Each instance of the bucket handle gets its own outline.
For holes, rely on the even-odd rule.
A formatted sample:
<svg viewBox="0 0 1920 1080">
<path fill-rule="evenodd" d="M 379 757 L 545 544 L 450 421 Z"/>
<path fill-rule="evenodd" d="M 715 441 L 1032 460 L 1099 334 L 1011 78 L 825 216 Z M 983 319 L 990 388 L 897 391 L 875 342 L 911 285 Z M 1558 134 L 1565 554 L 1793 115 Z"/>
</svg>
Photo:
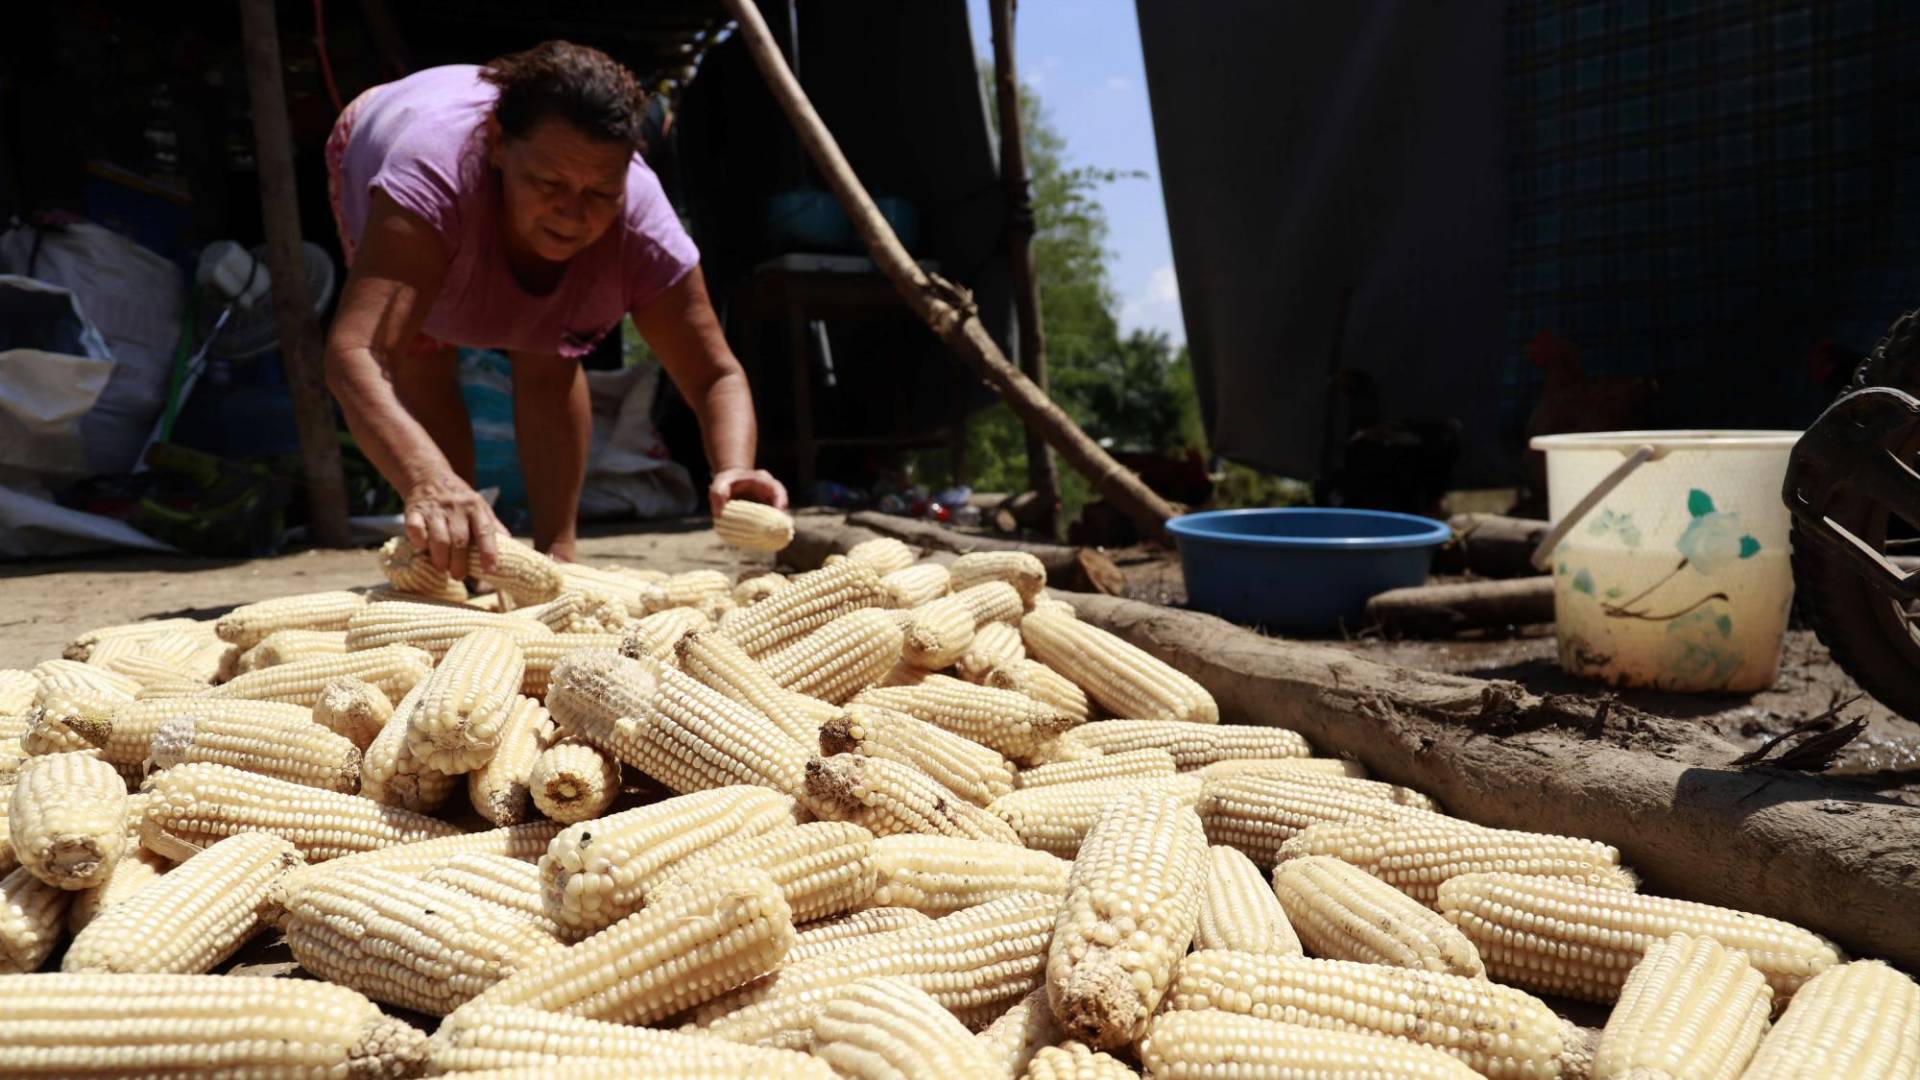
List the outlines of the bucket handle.
<svg viewBox="0 0 1920 1080">
<path fill-rule="evenodd" d="M 1553 552 L 1568 533 L 1585 519 L 1590 512 L 1631 474 L 1643 464 L 1661 457 L 1664 453 L 1651 444 L 1642 444 L 1631 451 L 1619 465 L 1599 481 L 1558 521 L 1553 523 L 1532 554 L 1531 561 L 1534 567 L 1543 572 L 1549 569 Z"/>
</svg>

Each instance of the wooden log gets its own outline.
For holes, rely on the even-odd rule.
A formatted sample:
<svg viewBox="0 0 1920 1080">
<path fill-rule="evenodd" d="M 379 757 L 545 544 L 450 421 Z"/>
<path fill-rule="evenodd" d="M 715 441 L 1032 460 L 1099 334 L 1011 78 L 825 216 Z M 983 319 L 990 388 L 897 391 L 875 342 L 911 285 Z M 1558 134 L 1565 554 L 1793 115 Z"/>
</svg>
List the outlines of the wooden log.
<svg viewBox="0 0 1920 1080">
<path fill-rule="evenodd" d="M 991 13 L 997 112 L 999 123 L 1001 177 L 1009 208 L 1008 238 L 1022 371 L 1045 394 L 1048 386 L 1044 328 L 1032 251 L 1034 224 L 1015 61 L 1015 0 L 991 0 Z M 1057 472 L 1051 449 L 1036 428 L 1025 429 L 1029 484 L 1041 509 L 1034 526 L 1050 537 L 1057 534 L 1059 502 Z"/>
<path fill-rule="evenodd" d="M 1209 616 L 1115 598 L 1066 594 L 1082 619 L 1116 633 L 1198 680 L 1215 696 L 1224 721 L 1284 726 L 1302 732 L 1322 754 L 1351 756 L 1380 779 L 1413 787 L 1438 799 L 1449 813 L 1490 826 L 1578 835 L 1615 845 L 1652 892 L 1778 917 L 1829 936 L 1850 952 L 1913 968 L 1920 959 L 1920 809 L 1853 787 L 1796 774 L 1728 769 L 1739 750 L 1688 721 L 1657 717 L 1584 697 L 1539 697 L 1510 682 L 1438 674 L 1376 663 L 1337 649 L 1273 640 Z"/>
<path fill-rule="evenodd" d="M 293 406 L 308 502 L 310 542 L 317 547 L 348 547 L 348 505 L 332 398 L 325 384 L 320 327 L 312 306 L 303 253 L 290 121 L 287 110 L 273 0 L 240 0 L 243 45 L 255 139 L 266 248 L 282 360 Z"/>
<path fill-rule="evenodd" d="M 1469 573 L 1488 578 L 1530 577 L 1539 573 L 1530 562 L 1533 552 L 1550 527 L 1550 522 L 1488 514 L 1470 513 L 1455 515 L 1448 521 L 1456 537 L 1436 558 L 1436 570 L 1445 573 Z"/>
<path fill-rule="evenodd" d="M 967 290 L 924 270 L 906 251 L 854 173 L 835 140 L 794 77 L 753 0 L 724 0 L 742 41 L 820 173 L 841 204 L 879 269 L 889 277 L 904 301 L 956 355 L 972 367 L 1004 399 L 1028 428 L 1038 430 L 1098 491 L 1134 521 L 1144 537 L 1160 539 L 1175 510 L 1096 443 L 1039 388 L 1008 361 L 979 320 L 976 306 Z"/>
<path fill-rule="evenodd" d="M 780 554 L 781 564 L 799 570 L 818 568 L 828 555 L 844 553 L 860 542 L 884 536 L 896 538 L 937 561 L 951 561 L 952 556 L 977 551 L 1022 551 L 1037 557 L 1046 569 L 1050 586 L 1076 591 L 1118 594 L 1125 591 L 1125 577 L 1109 558 L 1098 551 L 1064 545 L 1027 542 L 957 531 L 932 522 L 865 511 L 842 518 L 836 515 L 804 513 L 795 517 L 795 539 Z"/>
<path fill-rule="evenodd" d="M 1550 623 L 1554 620 L 1553 580 L 1549 575 L 1504 580 L 1434 585 L 1389 590 L 1373 597 L 1366 606 L 1367 619 L 1388 634 L 1406 636 L 1444 636 L 1472 630 Z"/>
</svg>

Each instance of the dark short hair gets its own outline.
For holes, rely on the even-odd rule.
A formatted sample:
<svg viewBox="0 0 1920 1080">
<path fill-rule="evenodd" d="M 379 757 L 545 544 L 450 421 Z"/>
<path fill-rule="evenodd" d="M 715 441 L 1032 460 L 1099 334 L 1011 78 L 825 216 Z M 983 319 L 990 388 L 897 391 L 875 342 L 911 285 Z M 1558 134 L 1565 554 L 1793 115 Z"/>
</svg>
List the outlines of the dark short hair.
<svg viewBox="0 0 1920 1080">
<path fill-rule="evenodd" d="M 599 49 L 553 39 L 524 51 L 496 58 L 484 66 L 480 77 L 499 88 L 494 114 L 508 138 L 526 138 L 542 122 L 552 117 L 564 120 L 591 138 L 624 143 L 636 150 L 644 149 L 643 123 L 647 97 L 629 70 Z"/>
</svg>

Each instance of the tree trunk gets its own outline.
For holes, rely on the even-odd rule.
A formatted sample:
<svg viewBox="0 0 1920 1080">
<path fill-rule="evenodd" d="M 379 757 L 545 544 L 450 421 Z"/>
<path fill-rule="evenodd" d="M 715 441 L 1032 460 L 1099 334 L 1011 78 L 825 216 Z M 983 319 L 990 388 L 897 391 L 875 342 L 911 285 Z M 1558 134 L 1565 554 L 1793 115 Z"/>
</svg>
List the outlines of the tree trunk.
<svg viewBox="0 0 1920 1080">
<path fill-rule="evenodd" d="M 991 0 L 997 112 L 999 121 L 1001 177 L 1009 207 L 1008 242 L 1019 336 L 1019 353 L 1022 371 L 1044 394 L 1048 388 L 1044 329 L 1032 247 L 1035 225 L 1026 162 L 1015 54 L 1015 0 Z M 1035 524 L 1049 537 L 1057 536 L 1059 503 L 1057 470 L 1051 449 L 1038 431 L 1029 426 L 1025 431 L 1029 486 L 1043 507 Z"/>
<path fill-rule="evenodd" d="M 290 123 L 286 103 L 273 0 L 241 0 L 242 34 L 255 138 L 266 247 L 282 360 L 293 405 L 307 493 L 310 543 L 318 547 L 348 546 L 348 506 L 332 399 L 325 385 L 320 327 L 313 311 L 303 255 Z"/>
<path fill-rule="evenodd" d="M 1469 630 L 1552 623 L 1554 619 L 1553 579 L 1548 575 L 1507 580 L 1435 585 L 1390 590 L 1376 595 L 1365 605 L 1368 620 L 1390 634 L 1408 636 L 1445 636 Z"/>
<path fill-rule="evenodd" d="M 1174 509 L 1084 433 L 1044 392 L 1009 363 L 980 322 L 970 293 L 941 278 L 927 273 L 907 253 L 852 170 L 832 136 L 787 67 L 753 0 L 724 0 L 745 45 L 829 188 L 833 190 L 881 271 L 891 279 L 906 304 L 958 355 L 985 378 L 1030 429 L 1036 429 L 1147 537 L 1161 539 Z"/>
</svg>

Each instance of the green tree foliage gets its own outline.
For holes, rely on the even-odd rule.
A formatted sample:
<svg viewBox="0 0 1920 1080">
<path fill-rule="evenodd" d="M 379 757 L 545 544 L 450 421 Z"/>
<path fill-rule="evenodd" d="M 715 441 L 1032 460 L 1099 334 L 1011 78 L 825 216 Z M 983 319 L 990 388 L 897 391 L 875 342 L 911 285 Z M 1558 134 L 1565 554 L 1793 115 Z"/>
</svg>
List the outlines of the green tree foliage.
<svg viewBox="0 0 1920 1080">
<path fill-rule="evenodd" d="M 1107 269 L 1108 224 L 1097 194 L 1108 183 L 1144 181 L 1144 175 L 1068 165 L 1065 141 L 1030 88 L 1023 87 L 1021 103 L 1035 218 L 1034 252 L 1052 396 L 1090 435 L 1108 449 L 1176 454 L 1204 444 L 1186 348 L 1175 348 L 1163 332 L 1137 330 L 1122 336 L 1114 314 L 1118 303 Z M 968 468 L 976 490 L 1019 491 L 1026 487 L 1025 435 L 1020 423 L 1003 404 L 974 415 L 968 431 Z M 1083 478 L 1064 465 L 1060 471 L 1065 518 L 1071 519 L 1093 495 Z M 994 92 L 990 68 L 982 73 L 989 96 Z M 924 456 L 922 467 L 933 465 L 939 455 Z"/>
</svg>

